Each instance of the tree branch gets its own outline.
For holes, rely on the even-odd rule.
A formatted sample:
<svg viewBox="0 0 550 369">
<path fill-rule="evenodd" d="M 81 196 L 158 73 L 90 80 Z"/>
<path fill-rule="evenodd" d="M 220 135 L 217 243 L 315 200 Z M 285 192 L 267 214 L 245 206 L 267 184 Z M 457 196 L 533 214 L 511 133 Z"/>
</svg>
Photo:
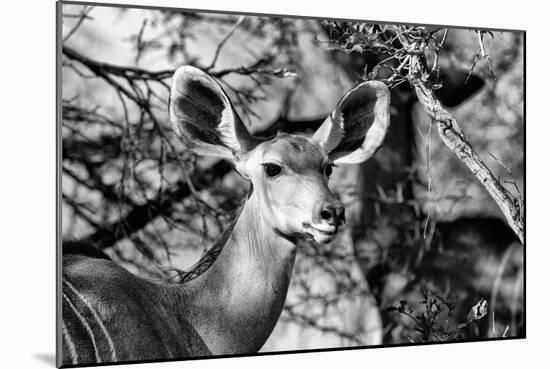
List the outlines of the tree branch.
<svg viewBox="0 0 550 369">
<path fill-rule="evenodd" d="M 141 205 L 135 206 L 123 217 L 98 229 L 92 234 L 82 239 L 72 242 L 75 244 L 91 244 L 100 249 L 104 249 L 112 246 L 120 240 L 129 236 L 142 229 L 146 226 L 158 216 L 169 213 L 174 209 L 174 205 L 180 202 L 192 193 L 187 183 L 182 183 L 174 189 L 163 193 Z M 232 165 L 225 161 L 220 161 L 204 172 L 195 178 L 195 189 L 198 190 L 211 186 L 214 181 L 223 177 L 232 169 Z"/>
<path fill-rule="evenodd" d="M 502 211 L 510 226 L 517 235 L 522 243 L 524 243 L 524 220 L 521 211 L 521 204 L 516 200 L 512 199 L 506 190 L 494 176 L 473 148 L 466 138 L 460 126 L 452 114 L 447 111 L 435 97 L 432 91 L 422 82 L 417 78 L 410 78 L 411 83 L 414 87 L 419 101 L 429 115 L 437 125 L 439 134 L 443 141 L 447 146 L 468 168 L 486 189 Z"/>
<path fill-rule="evenodd" d="M 69 46 L 64 45 L 62 49 L 63 54 L 69 59 L 80 62 L 94 72 L 101 74 L 109 73 L 113 75 L 131 80 L 154 80 L 159 82 L 172 77 L 176 69 L 166 69 L 157 71 L 153 71 L 137 67 L 123 66 L 96 61 L 85 56 Z M 276 69 L 265 68 L 264 65 L 268 64 L 269 60 L 263 58 L 249 66 L 233 67 L 216 71 L 208 71 L 208 74 L 216 78 L 220 78 L 229 74 L 250 75 L 256 73 L 269 75 L 281 78 L 290 77 L 294 77 L 295 73 L 286 68 L 274 68 Z M 197 65 L 199 69 L 206 70 L 208 69 Z"/>
<path fill-rule="evenodd" d="M 76 50 L 68 46 L 64 45 L 62 49 L 63 54 L 68 58 L 79 62 L 85 65 L 93 71 L 102 70 L 111 74 L 118 76 L 135 80 L 161 80 L 171 78 L 175 70 L 171 69 L 157 71 L 150 71 L 142 68 L 126 66 L 120 66 L 108 63 L 99 62 L 89 58 L 76 51 Z"/>
<path fill-rule="evenodd" d="M 240 16 L 237 21 L 233 26 L 231 29 L 221 41 L 217 47 L 215 51 L 215 53 L 213 59 L 210 64 L 206 69 L 206 71 L 208 71 L 213 68 L 214 68 L 222 48 L 225 44 L 230 38 L 244 20 L 245 20 L 246 16 Z"/>
</svg>

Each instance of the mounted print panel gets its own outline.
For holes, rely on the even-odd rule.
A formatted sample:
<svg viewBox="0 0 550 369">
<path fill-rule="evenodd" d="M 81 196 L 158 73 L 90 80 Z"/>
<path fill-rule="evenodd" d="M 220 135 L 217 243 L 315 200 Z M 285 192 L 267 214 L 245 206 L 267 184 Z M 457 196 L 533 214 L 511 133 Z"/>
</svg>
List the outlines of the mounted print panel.
<svg viewBox="0 0 550 369">
<path fill-rule="evenodd" d="M 58 3 L 59 200 L 57 360 L 64 367 L 348 348 L 525 338 L 524 208 L 525 204 L 524 32 L 519 31 L 250 14 L 208 12 L 196 10 L 66 2 Z"/>
</svg>

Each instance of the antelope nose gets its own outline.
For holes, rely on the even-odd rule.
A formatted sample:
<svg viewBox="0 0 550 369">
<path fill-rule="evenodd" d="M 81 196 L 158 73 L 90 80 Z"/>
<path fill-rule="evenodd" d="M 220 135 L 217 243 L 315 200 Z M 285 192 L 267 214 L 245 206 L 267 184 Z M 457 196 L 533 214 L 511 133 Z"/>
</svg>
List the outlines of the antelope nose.
<svg viewBox="0 0 550 369">
<path fill-rule="evenodd" d="M 330 225 L 334 225 L 338 226 L 345 222 L 345 211 L 344 206 L 331 204 L 327 204 L 321 208 L 320 215 L 321 219 Z"/>
</svg>

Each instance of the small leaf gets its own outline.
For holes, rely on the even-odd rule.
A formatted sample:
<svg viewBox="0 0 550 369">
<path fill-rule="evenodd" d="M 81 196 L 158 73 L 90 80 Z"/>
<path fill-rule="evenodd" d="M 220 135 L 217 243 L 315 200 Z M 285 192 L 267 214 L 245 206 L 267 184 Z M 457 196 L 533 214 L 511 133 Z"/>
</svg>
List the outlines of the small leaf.
<svg viewBox="0 0 550 369">
<path fill-rule="evenodd" d="M 482 298 L 470 309 L 470 310 L 468 314 L 467 321 L 470 322 L 476 321 L 482 319 L 488 312 L 488 304 L 486 299 Z"/>
</svg>

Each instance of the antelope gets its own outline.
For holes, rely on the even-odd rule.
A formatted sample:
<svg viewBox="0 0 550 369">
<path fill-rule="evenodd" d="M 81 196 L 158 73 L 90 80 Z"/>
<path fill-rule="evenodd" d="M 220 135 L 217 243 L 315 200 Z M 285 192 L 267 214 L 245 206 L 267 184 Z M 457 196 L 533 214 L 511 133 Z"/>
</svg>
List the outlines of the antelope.
<svg viewBox="0 0 550 369">
<path fill-rule="evenodd" d="M 381 81 L 365 81 L 347 92 L 316 132 L 310 137 L 281 133 L 273 137 L 260 139 L 251 134 L 237 114 L 228 96 L 214 79 L 199 69 L 184 65 L 174 72 L 170 93 L 169 112 L 173 130 L 185 147 L 195 153 L 230 160 L 239 174 L 249 182 L 249 191 L 236 219 L 217 239 L 211 249 L 216 250 L 215 261 L 184 283 L 155 282 L 136 276 L 104 256 L 92 253 L 64 252 L 62 264 L 62 360 L 65 365 L 255 353 L 260 349 L 271 333 L 282 311 L 294 264 L 296 249 L 303 239 L 319 244 L 331 242 L 345 225 L 345 209 L 327 186 L 334 165 L 359 163 L 371 157 L 382 144 L 389 125 L 389 90 Z"/>
</svg>

